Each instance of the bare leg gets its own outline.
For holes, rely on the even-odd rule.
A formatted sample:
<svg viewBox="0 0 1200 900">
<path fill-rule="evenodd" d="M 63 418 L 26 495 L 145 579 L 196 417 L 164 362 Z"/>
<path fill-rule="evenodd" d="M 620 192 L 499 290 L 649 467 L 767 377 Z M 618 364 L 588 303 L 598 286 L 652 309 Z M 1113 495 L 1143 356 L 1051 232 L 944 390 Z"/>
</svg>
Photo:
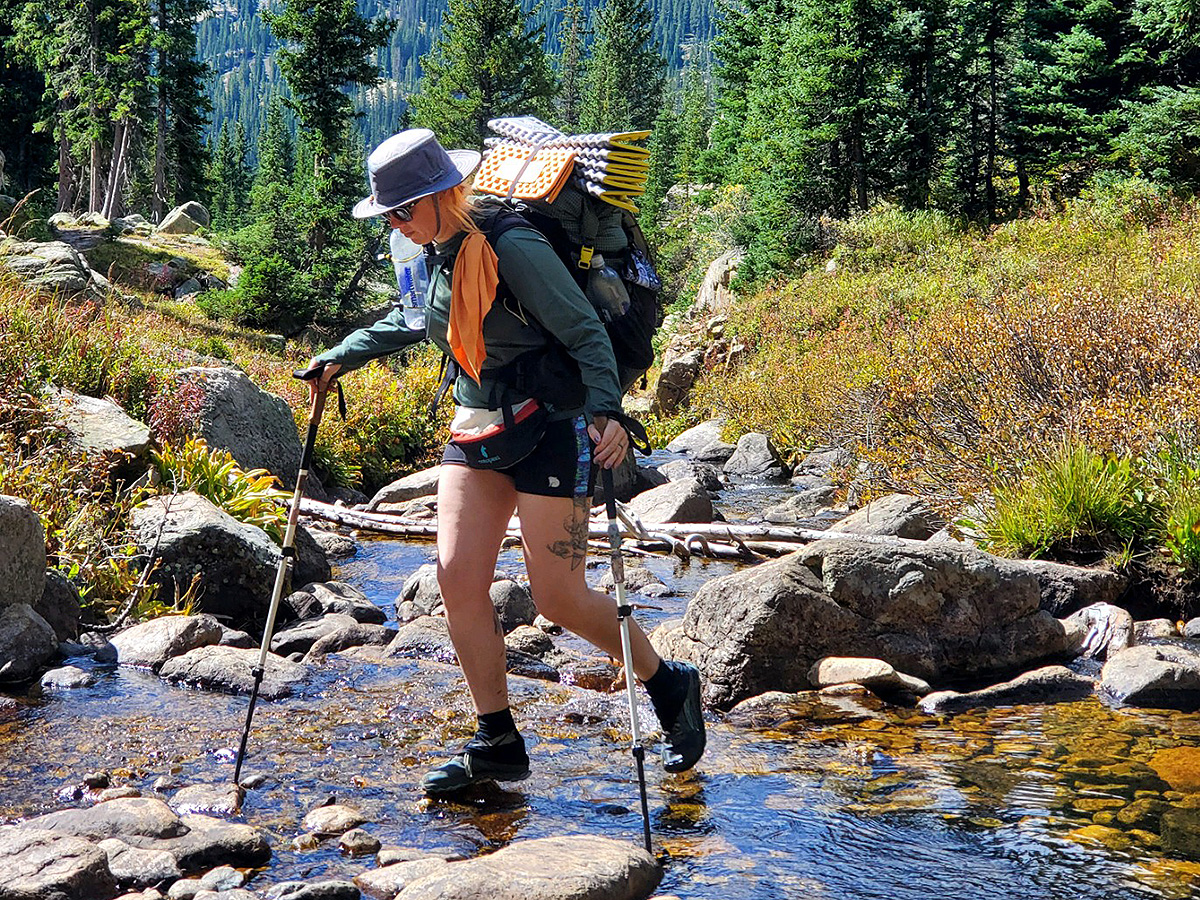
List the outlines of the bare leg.
<svg viewBox="0 0 1200 900">
<path fill-rule="evenodd" d="M 526 565 L 535 602 L 543 615 L 584 638 L 616 659 L 622 660 L 620 631 L 615 602 L 609 597 L 588 587 L 584 578 L 590 498 L 555 498 L 520 493 L 517 499 Z M 630 634 L 633 670 L 639 681 L 649 679 L 658 669 L 660 658 L 641 629 L 631 620 Z"/>
<path fill-rule="evenodd" d="M 503 634 L 489 595 L 499 549 L 516 501 L 516 491 L 509 477 L 494 472 L 475 470 L 459 465 L 442 465 L 438 488 L 438 578 L 452 639 L 478 715 L 504 710 L 508 705 Z"/>
</svg>

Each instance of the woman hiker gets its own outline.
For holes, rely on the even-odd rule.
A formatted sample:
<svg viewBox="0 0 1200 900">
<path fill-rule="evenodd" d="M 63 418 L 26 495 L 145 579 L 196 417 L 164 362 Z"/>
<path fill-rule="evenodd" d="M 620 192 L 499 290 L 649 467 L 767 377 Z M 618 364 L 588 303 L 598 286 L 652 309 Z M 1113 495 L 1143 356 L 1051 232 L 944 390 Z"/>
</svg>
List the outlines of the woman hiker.
<svg viewBox="0 0 1200 900">
<path fill-rule="evenodd" d="M 613 657 L 621 660 L 620 628 L 614 600 L 589 588 L 584 577 L 591 498 L 598 466 L 613 468 L 626 457 L 630 438 L 618 420 L 621 393 L 611 343 L 595 311 L 547 240 L 532 227 L 511 227 L 499 234 L 494 251 L 479 226 L 482 212 L 471 204 L 466 180 L 481 160 L 479 152 L 443 149 L 430 130 L 413 129 L 391 136 L 371 153 L 367 166 L 372 195 L 355 205 L 354 217 L 380 216 L 417 244 L 432 245 L 425 332 L 406 330 L 399 307 L 374 325 L 352 333 L 336 347 L 313 358 L 310 367 L 323 366 L 319 386 L 326 390 L 335 377 L 428 337 L 460 366 L 454 387 L 456 437 L 444 450 L 438 488 L 437 574 L 452 638 L 479 719 L 475 735 L 457 752 L 425 775 L 422 785 L 427 795 L 449 794 L 482 780 L 516 781 L 529 776 L 529 759 L 510 710 L 506 682 L 504 637 L 488 594 L 499 550 L 514 508 L 518 517 L 533 600 L 544 617 L 580 635 Z M 468 437 L 503 425 L 519 435 L 527 410 L 538 410 L 529 395 L 498 379 L 496 372 L 522 354 L 550 348 L 557 340 L 577 363 L 582 380 L 575 405 L 563 409 L 538 396 L 547 413 L 544 431 L 528 455 L 498 469 L 480 457 Z M 682 772 L 695 765 L 706 747 L 698 671 L 691 665 L 661 659 L 635 624 L 631 629 L 632 669 L 647 691 L 665 734 L 661 761 L 668 772 Z"/>
</svg>

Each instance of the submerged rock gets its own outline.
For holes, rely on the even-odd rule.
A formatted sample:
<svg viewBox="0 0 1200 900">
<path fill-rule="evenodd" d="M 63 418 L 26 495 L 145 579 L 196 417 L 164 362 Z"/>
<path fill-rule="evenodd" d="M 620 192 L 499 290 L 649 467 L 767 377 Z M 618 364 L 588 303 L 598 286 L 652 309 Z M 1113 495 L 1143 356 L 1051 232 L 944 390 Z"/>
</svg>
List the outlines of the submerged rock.
<svg viewBox="0 0 1200 900">
<path fill-rule="evenodd" d="M 304 830 L 324 835 L 341 835 L 370 821 L 359 810 L 337 803 L 318 807 L 310 811 L 305 817 L 301 826 Z"/>
<path fill-rule="evenodd" d="M 227 816 L 236 814 L 240 809 L 240 795 L 236 786 L 226 783 L 217 785 L 205 784 L 189 785 L 178 790 L 169 800 L 169 806 L 180 815 L 201 814 Z"/>
<path fill-rule="evenodd" d="M 1048 666 L 1021 675 L 1009 681 L 972 692 L 940 691 L 924 697 L 919 704 L 920 710 L 932 715 L 961 713 L 974 708 L 1036 703 L 1070 702 L 1090 696 L 1096 687 L 1093 680 L 1075 673 L 1063 666 Z"/>
<path fill-rule="evenodd" d="M 92 673 L 74 666 L 65 666 L 45 672 L 39 683 L 44 690 L 66 690 L 89 686 L 95 683 L 96 679 Z"/>
</svg>

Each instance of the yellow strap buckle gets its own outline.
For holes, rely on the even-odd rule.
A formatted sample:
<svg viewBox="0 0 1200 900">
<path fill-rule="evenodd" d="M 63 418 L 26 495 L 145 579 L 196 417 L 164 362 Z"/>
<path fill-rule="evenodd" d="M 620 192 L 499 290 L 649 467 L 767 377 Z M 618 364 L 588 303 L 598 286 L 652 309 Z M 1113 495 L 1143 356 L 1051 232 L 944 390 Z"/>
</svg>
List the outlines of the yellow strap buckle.
<svg viewBox="0 0 1200 900">
<path fill-rule="evenodd" d="M 594 247 L 589 246 L 585 246 L 580 249 L 579 263 L 577 264 L 580 269 L 589 269 L 591 265 L 591 261 L 594 254 Z"/>
</svg>

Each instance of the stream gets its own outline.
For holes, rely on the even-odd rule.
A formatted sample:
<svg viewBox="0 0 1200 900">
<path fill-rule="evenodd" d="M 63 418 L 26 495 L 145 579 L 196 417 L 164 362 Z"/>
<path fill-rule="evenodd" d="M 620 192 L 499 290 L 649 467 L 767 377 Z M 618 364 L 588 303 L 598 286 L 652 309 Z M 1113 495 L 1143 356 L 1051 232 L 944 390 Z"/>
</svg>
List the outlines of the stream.
<svg viewBox="0 0 1200 900">
<path fill-rule="evenodd" d="M 853 693 L 745 714 L 709 714 L 709 750 L 693 773 L 665 775 L 651 747 L 647 771 L 654 840 L 667 865 L 659 891 L 686 899 L 884 900 L 1129 900 L 1200 897 L 1200 802 L 1200 745 L 1200 714 L 1111 709 L 1095 701 L 1002 708 L 937 719 Z M 469 701 L 457 669 L 424 660 L 376 659 L 353 651 L 330 657 L 296 697 L 257 706 L 245 772 L 266 774 L 266 784 L 249 792 L 240 817 L 270 833 L 274 856 L 246 887 L 257 890 L 287 879 L 354 876 L 375 863 L 340 855 L 336 841 L 294 845 L 304 813 L 331 795 L 365 812 L 369 831 L 385 843 L 474 855 L 519 839 L 588 832 L 640 843 L 641 828 L 624 696 L 512 677 L 514 711 L 530 746 L 534 775 L 515 786 L 481 788 L 461 802 L 427 801 L 418 788 L 423 772 L 469 736 Z M 70 791 L 88 772 L 101 770 L 151 796 L 156 778 L 212 783 L 230 779 L 248 699 L 171 686 L 150 673 L 72 659 L 100 676 L 90 687 L 41 696 L 36 689 L 20 696 L 21 710 L 0 725 L 0 819 L 8 822 L 77 803 Z M 394 617 L 394 601 L 407 574 L 434 557 L 432 543 L 362 538 L 358 555 L 336 568 L 334 577 L 357 586 Z M 637 616 L 647 630 L 682 614 L 688 599 L 704 582 L 733 570 L 730 563 L 655 557 L 645 563 L 679 595 L 648 600 Z M 744 518 L 783 495 L 776 489 L 727 491 L 720 507 L 730 519 Z M 498 569 L 520 573 L 519 551 L 504 551 Z M 652 734 L 654 718 L 644 701 L 642 720 Z M 597 582 L 607 566 L 600 560 L 588 579 Z M 565 636 L 555 639 L 579 650 L 586 645 Z"/>
</svg>

